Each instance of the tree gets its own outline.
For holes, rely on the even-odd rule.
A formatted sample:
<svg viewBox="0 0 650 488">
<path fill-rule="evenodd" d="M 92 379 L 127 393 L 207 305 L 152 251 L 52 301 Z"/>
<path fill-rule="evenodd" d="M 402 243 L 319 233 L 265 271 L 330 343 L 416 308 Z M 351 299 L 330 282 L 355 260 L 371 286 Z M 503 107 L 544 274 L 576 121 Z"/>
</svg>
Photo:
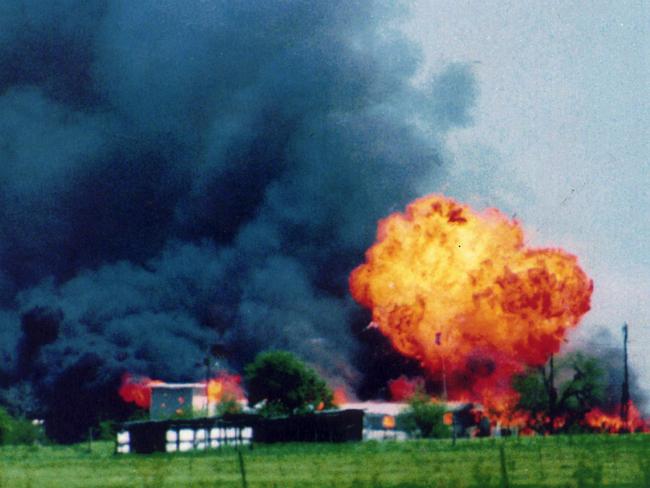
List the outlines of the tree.
<svg viewBox="0 0 650 488">
<path fill-rule="evenodd" d="M 398 416 L 398 421 L 403 427 L 407 431 L 411 433 L 417 433 L 425 438 L 438 438 L 449 437 L 450 433 L 450 427 L 444 423 L 445 408 L 442 405 L 432 402 L 430 398 L 419 391 L 411 397 L 409 401 L 409 407 Z"/>
<path fill-rule="evenodd" d="M 322 408 L 332 408 L 333 395 L 323 379 L 311 368 L 306 365 L 290 352 L 282 351 L 270 351 L 258 354 L 254 361 L 245 367 L 245 381 L 248 393 L 248 402 L 252 406 L 264 401 L 262 413 L 267 415 L 297 413 Z"/>
<path fill-rule="evenodd" d="M 24 418 L 13 418 L 4 408 L 0 407 L 0 444 L 23 444 L 30 445 L 42 439 L 41 430 L 39 426 Z"/>
<path fill-rule="evenodd" d="M 528 371 L 513 378 L 513 387 L 519 394 L 518 410 L 528 412 L 534 429 L 540 432 L 552 433 L 560 429 L 567 430 L 578 425 L 583 421 L 585 414 L 601 402 L 604 392 L 604 372 L 598 363 L 597 359 L 578 352 L 566 356 L 556 366 L 553 356 L 547 365 Z"/>
</svg>

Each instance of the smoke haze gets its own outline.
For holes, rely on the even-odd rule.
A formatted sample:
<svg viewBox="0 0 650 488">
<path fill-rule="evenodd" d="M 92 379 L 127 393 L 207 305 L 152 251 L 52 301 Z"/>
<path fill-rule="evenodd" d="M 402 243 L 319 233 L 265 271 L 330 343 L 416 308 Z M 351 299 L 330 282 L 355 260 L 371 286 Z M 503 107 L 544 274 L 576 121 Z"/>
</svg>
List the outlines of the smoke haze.
<svg viewBox="0 0 650 488">
<path fill-rule="evenodd" d="M 376 220 L 419 195 L 422 181 L 438 182 L 445 175 L 444 136 L 449 129 L 467 124 L 476 95 L 475 81 L 468 67 L 456 63 L 415 86 L 411 81 L 420 66 L 420 52 L 393 27 L 403 10 L 377 2 L 332 2 L 68 1 L 7 0 L 0 5 L 0 115 L 0 379 L 6 401 L 38 395 L 43 405 L 39 414 L 58 421 L 76 417 L 87 424 L 124 409 L 115 395 L 120 375 L 127 371 L 175 381 L 200 378 L 203 359 L 211 343 L 224 344 L 230 367 L 237 369 L 263 348 L 291 349 L 331 378 L 358 388 L 364 383 L 361 359 L 369 351 L 352 338 L 367 318 L 347 297 L 347 277 L 374 238 Z M 73 439 L 78 431 L 54 431 L 60 439 Z M 64 408 L 73 394 L 78 400 L 75 409 Z"/>
</svg>

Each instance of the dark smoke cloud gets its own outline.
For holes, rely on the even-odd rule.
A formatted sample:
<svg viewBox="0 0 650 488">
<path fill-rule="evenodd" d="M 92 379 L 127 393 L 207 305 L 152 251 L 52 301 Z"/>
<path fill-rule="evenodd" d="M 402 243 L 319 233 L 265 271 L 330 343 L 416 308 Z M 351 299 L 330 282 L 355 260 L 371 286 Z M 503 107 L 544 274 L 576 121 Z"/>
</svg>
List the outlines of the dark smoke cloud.
<svg viewBox="0 0 650 488">
<path fill-rule="evenodd" d="M 402 8 L 375 2 L 65 1 L 6 0 L 0 7 L 0 239 L 0 378 L 5 389 L 29 386 L 39 394 L 54 436 L 70 441 L 88 424 L 117 411 L 114 385 L 125 370 L 172 380 L 197 380 L 209 344 L 224 343 L 230 367 L 239 368 L 259 351 L 271 347 L 291 349 L 329 375 L 356 387 L 362 383 L 368 351 L 353 338 L 367 318 L 347 297 L 347 277 L 374 238 L 376 220 L 414 199 L 419 183 L 444 177 L 443 138 L 448 129 L 468 123 L 476 89 L 469 69 L 457 64 L 418 86 L 410 82 L 420 63 L 419 51 L 404 41 L 395 26 Z M 64 403 L 73 396 L 84 399 L 72 432 L 54 426 L 66 422 Z M 39 316 L 47 331 L 28 333 L 24 325 Z"/>
</svg>

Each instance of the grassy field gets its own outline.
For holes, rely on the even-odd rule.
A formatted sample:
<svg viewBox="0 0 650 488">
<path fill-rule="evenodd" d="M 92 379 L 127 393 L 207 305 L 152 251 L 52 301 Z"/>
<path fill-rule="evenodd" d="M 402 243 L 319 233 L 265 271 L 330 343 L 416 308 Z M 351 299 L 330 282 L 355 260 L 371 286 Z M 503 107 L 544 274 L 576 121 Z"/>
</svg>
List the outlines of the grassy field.
<svg viewBox="0 0 650 488">
<path fill-rule="evenodd" d="M 454 447 L 450 440 L 351 443 L 342 445 L 306 444 L 260 446 L 242 451 L 248 488 L 348 487 L 352 488 L 371 487 L 563 487 L 650 487 L 650 435 L 606 436 L 587 435 L 537 438 L 483 439 L 459 440 Z M 90 452 L 87 445 L 70 446 L 4 447 L 0 449 L 0 487 L 29 487 L 243 487 L 238 452 L 230 448 L 216 451 L 167 455 L 114 455 L 112 442 L 94 443 Z M 503 446 L 504 463 L 501 463 L 500 447 Z"/>
</svg>

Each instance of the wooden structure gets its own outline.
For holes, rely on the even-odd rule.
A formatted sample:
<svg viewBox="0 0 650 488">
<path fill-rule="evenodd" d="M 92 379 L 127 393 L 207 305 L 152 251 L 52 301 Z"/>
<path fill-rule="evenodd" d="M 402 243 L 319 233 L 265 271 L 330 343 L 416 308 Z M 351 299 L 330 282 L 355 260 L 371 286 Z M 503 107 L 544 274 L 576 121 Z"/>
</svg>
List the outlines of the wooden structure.
<svg viewBox="0 0 650 488">
<path fill-rule="evenodd" d="M 361 441 L 363 437 L 363 424 L 364 412 L 360 410 L 335 410 L 329 411 L 260 419 L 255 426 L 253 438 L 255 442 L 269 443 L 282 442 L 336 442 Z"/>
</svg>

